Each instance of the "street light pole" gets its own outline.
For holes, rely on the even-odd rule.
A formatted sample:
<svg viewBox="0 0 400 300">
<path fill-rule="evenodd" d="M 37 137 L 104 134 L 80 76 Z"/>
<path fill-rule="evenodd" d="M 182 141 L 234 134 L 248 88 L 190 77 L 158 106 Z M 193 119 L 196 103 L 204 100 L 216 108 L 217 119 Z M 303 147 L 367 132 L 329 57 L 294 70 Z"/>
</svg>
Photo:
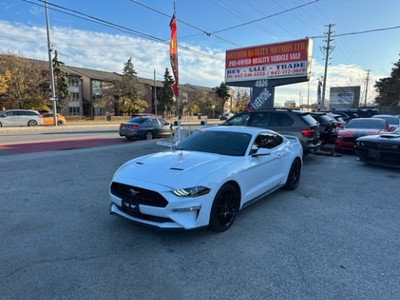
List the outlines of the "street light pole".
<svg viewBox="0 0 400 300">
<path fill-rule="evenodd" d="M 50 100 L 52 101 L 53 107 L 53 116 L 54 126 L 57 126 L 57 114 L 56 107 L 55 88 L 54 77 L 52 61 L 50 37 L 49 29 L 49 25 L 48 10 L 47 0 L 45 0 L 45 10 L 46 20 L 47 38 L 48 48 L 49 64 L 50 80 L 51 96 Z"/>
</svg>

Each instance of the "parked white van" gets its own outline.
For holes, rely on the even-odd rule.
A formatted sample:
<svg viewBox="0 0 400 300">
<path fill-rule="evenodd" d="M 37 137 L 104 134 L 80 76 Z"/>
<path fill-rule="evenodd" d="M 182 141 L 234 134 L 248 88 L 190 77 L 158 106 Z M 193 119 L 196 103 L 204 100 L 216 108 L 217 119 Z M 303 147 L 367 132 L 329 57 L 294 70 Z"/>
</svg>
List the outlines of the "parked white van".
<svg viewBox="0 0 400 300">
<path fill-rule="evenodd" d="M 42 116 L 38 111 L 34 110 L 16 109 L 8 110 L 0 112 L 0 127 L 23 126 L 35 126 L 43 124 L 43 120 Z"/>
</svg>

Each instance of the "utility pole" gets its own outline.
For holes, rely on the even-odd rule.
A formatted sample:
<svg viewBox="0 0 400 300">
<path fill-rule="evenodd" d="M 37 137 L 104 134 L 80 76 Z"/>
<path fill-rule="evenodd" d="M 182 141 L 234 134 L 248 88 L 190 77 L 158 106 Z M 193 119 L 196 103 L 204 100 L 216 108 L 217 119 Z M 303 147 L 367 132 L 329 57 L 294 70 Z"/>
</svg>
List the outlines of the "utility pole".
<svg viewBox="0 0 400 300">
<path fill-rule="evenodd" d="M 366 86 L 365 94 L 364 107 L 368 106 L 367 105 L 367 100 L 368 86 L 369 80 L 370 70 L 367 70 Z"/>
<path fill-rule="evenodd" d="M 308 87 L 307 102 L 307 111 L 310 111 L 309 103 L 310 93 L 310 82 L 308 82 Z"/>
<path fill-rule="evenodd" d="M 48 48 L 49 64 L 50 80 L 51 96 L 50 100 L 52 101 L 53 105 L 53 116 L 54 126 L 57 126 L 57 116 L 56 105 L 55 88 L 54 77 L 52 60 L 51 49 L 49 26 L 48 9 L 47 0 L 45 0 L 45 10 L 46 20 L 47 38 Z"/>
<path fill-rule="evenodd" d="M 156 71 L 154 68 L 154 102 L 155 110 L 155 114 L 158 115 L 157 112 L 157 104 L 158 106 L 157 99 L 156 84 Z"/>
<path fill-rule="evenodd" d="M 326 47 L 322 47 L 325 51 L 325 67 L 323 80 L 323 84 L 322 97 L 321 106 L 324 111 L 325 108 L 325 96 L 326 86 L 327 74 L 329 55 L 330 51 L 333 50 L 334 46 L 333 48 L 330 44 L 332 40 L 333 41 L 330 37 L 332 32 L 332 26 L 336 25 L 334 24 L 329 24 L 328 27 L 328 32 L 324 34 L 327 34 L 327 40 L 324 40 L 327 42 L 327 46 Z"/>
</svg>

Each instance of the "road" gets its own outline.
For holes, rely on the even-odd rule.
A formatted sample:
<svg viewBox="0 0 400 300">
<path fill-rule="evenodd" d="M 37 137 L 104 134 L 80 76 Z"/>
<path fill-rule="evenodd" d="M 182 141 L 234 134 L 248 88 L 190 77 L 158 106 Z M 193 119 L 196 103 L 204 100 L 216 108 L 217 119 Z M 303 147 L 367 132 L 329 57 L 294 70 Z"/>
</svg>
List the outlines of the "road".
<svg viewBox="0 0 400 300">
<path fill-rule="evenodd" d="M 127 160 L 148 153 L 166 150 L 154 140 L 118 144 L 91 148 L 0 156 L 0 240 L 0 299 L 28 299 L 400 299 L 400 258 L 399 254 L 400 204 L 400 172 L 396 170 L 369 166 L 357 161 L 356 156 L 345 154 L 341 157 L 310 155 L 306 157 L 300 187 L 294 192 L 280 190 L 240 212 L 233 226 L 225 233 L 216 234 L 206 229 L 184 232 L 162 232 L 140 226 L 108 214 L 109 201 L 108 186 L 116 169 Z"/>
</svg>

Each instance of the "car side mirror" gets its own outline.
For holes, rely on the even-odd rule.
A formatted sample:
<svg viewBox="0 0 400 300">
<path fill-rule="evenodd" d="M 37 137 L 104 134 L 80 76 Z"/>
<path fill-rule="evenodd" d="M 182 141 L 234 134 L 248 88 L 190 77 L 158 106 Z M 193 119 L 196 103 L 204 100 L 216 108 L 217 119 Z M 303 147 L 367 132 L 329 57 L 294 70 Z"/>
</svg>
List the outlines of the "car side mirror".
<svg viewBox="0 0 400 300">
<path fill-rule="evenodd" d="M 267 148 L 259 148 L 255 154 L 254 152 L 251 156 L 253 157 L 266 156 L 271 154 L 271 150 Z"/>
</svg>

